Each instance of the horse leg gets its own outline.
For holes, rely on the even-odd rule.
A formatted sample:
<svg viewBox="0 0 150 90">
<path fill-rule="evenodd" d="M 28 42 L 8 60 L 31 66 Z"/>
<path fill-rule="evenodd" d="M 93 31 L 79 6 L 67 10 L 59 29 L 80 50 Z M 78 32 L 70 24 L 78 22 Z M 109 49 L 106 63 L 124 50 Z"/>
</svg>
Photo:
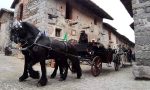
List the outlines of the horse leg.
<svg viewBox="0 0 150 90">
<path fill-rule="evenodd" d="M 28 58 L 25 54 L 25 58 L 24 69 L 23 75 L 19 78 L 20 83 L 21 82 L 28 78 L 28 66 L 29 60 L 28 62 Z"/>
<path fill-rule="evenodd" d="M 59 81 L 63 81 L 64 79 L 64 69 L 62 65 L 59 65 L 60 74 L 60 78 Z"/>
<path fill-rule="evenodd" d="M 31 78 L 35 79 L 39 79 L 40 77 L 40 76 L 39 72 L 34 70 L 32 66 L 36 64 L 36 62 L 32 63 L 34 62 L 30 62 L 28 69 L 29 73 Z"/>
<path fill-rule="evenodd" d="M 40 61 L 42 76 L 41 77 L 41 78 L 38 82 L 38 86 L 45 86 L 47 83 L 46 70 L 45 60 L 44 60 Z"/>
<path fill-rule="evenodd" d="M 60 77 L 59 81 L 63 81 L 64 79 L 64 67 L 63 62 L 63 58 L 57 58 L 57 62 L 59 67 L 60 73 Z"/>
<path fill-rule="evenodd" d="M 62 78 L 61 76 L 62 80 L 66 80 L 68 72 L 68 68 L 69 66 L 68 65 L 67 58 L 65 58 L 62 60 L 63 62 L 62 61 L 63 65 L 63 69 L 62 73 L 60 72 L 62 74 Z M 61 70 L 61 69 L 60 68 L 60 70 Z"/>
<path fill-rule="evenodd" d="M 68 72 L 68 66 L 66 66 L 64 72 L 64 78 L 62 79 L 66 80 Z"/>
<path fill-rule="evenodd" d="M 77 59 L 77 60 L 75 64 L 76 64 L 76 67 L 77 71 L 76 69 L 77 73 L 77 79 L 80 79 L 82 75 L 82 71 L 80 66 L 80 62 L 78 58 Z"/>
<path fill-rule="evenodd" d="M 55 63 L 56 61 L 55 66 L 55 68 L 53 72 L 54 73 L 52 73 L 50 78 L 55 78 L 57 73 L 58 68 L 58 64 L 56 60 Z"/>
<path fill-rule="evenodd" d="M 80 66 L 80 62 L 78 58 L 74 57 L 69 57 L 70 61 L 71 59 L 72 64 L 72 68 L 77 74 L 77 79 L 80 79 L 82 75 L 82 71 Z"/>
</svg>

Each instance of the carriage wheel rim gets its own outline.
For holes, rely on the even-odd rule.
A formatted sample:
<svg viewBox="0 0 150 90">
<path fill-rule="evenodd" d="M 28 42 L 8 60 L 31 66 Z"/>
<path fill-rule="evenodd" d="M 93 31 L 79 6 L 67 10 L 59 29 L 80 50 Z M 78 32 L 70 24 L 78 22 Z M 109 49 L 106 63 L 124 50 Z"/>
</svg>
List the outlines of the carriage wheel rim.
<svg viewBox="0 0 150 90">
<path fill-rule="evenodd" d="M 102 68 L 102 63 L 100 57 L 98 57 L 98 56 L 94 58 L 94 60 L 93 64 L 91 68 L 92 73 L 94 76 L 98 76 L 101 72 Z"/>
</svg>

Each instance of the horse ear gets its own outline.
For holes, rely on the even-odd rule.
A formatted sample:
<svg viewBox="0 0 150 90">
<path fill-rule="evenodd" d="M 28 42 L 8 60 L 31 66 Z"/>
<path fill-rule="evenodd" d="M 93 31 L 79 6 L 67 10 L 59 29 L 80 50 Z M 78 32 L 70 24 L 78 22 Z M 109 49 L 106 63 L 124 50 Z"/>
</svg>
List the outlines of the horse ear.
<svg viewBox="0 0 150 90">
<path fill-rule="evenodd" d="M 22 22 L 22 21 L 15 20 L 13 23 L 12 28 L 16 29 L 17 30 L 21 30 L 22 27 L 23 29 Z"/>
<path fill-rule="evenodd" d="M 22 24 L 21 20 L 17 22 L 19 23 L 18 24 L 19 28 L 22 28 Z"/>
<path fill-rule="evenodd" d="M 9 24 L 9 28 L 12 29 L 13 28 L 13 24 L 11 24 L 13 23 Z"/>
</svg>

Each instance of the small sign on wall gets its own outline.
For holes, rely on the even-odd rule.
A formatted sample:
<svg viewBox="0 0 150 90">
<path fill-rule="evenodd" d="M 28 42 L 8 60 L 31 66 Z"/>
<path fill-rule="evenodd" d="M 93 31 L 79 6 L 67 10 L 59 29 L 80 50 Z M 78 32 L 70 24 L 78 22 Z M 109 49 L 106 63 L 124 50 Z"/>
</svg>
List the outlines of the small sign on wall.
<svg viewBox="0 0 150 90">
<path fill-rule="evenodd" d="M 76 30 L 72 30 L 71 33 L 72 36 L 76 36 Z"/>
</svg>

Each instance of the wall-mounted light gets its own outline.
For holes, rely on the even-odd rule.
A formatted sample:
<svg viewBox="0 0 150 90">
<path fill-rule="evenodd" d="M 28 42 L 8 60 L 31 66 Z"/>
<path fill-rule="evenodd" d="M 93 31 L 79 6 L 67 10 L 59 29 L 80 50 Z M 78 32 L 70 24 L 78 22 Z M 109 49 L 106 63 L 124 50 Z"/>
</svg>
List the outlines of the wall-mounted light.
<svg viewBox="0 0 150 90">
<path fill-rule="evenodd" d="M 58 16 L 52 14 L 48 14 L 48 17 L 49 19 L 58 18 Z"/>
<path fill-rule="evenodd" d="M 83 27 L 82 29 L 89 29 L 90 27 L 88 25 L 87 27 Z"/>
<path fill-rule="evenodd" d="M 109 43 L 113 43 L 113 41 L 109 40 Z"/>
<path fill-rule="evenodd" d="M 94 32 L 93 28 L 92 30 L 91 28 L 91 32 Z"/>
<path fill-rule="evenodd" d="M 101 33 L 101 35 L 106 35 L 103 33 Z"/>
<path fill-rule="evenodd" d="M 70 25 L 70 26 L 78 24 L 78 22 L 72 22 L 68 24 Z"/>
</svg>

